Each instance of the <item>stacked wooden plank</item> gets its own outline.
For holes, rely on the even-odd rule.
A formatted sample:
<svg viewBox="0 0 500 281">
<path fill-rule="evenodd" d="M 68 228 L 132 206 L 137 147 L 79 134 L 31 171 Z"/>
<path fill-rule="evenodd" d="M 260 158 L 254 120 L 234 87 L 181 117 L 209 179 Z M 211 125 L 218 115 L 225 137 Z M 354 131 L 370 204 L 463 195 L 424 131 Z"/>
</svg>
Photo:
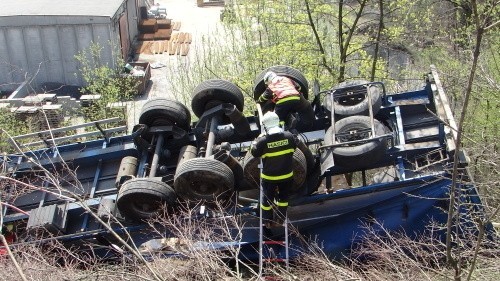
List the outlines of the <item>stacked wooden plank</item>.
<svg viewBox="0 0 500 281">
<path fill-rule="evenodd" d="M 140 21 L 139 25 L 139 29 L 140 33 L 138 39 L 141 41 L 168 40 L 172 33 L 172 23 L 171 19 L 145 19 Z"/>
<path fill-rule="evenodd" d="M 18 107 L 11 108 L 11 112 L 15 114 L 18 119 L 26 121 L 29 125 L 31 129 L 36 131 L 59 127 L 64 120 L 62 106 L 62 104 L 57 104 L 58 100 L 56 94 L 36 94 L 38 95 L 29 96 L 23 99 L 23 105 Z"/>
<path fill-rule="evenodd" d="M 42 110 L 38 112 L 38 116 L 35 120 L 34 125 L 39 130 L 48 130 L 48 129 L 60 127 L 64 118 L 62 110 L 62 104 L 47 104 L 42 106 Z"/>
<path fill-rule="evenodd" d="M 138 39 L 138 40 L 143 41 L 152 41 L 154 40 L 154 33 L 152 34 L 153 33 L 148 33 L 142 34 L 143 33 L 139 34 Z"/>
<path fill-rule="evenodd" d="M 144 34 L 149 33 L 154 33 L 157 31 L 159 27 L 156 19 L 144 19 L 140 21 L 139 26 L 139 31 Z"/>
<path fill-rule="evenodd" d="M 172 20 L 170 19 L 158 19 L 157 22 L 158 28 L 161 29 L 167 29 L 171 28 L 172 24 Z"/>
<path fill-rule="evenodd" d="M 154 38 L 156 40 L 167 40 L 171 37 L 172 31 L 171 29 L 159 29 L 156 33 L 155 31 Z"/>
<path fill-rule="evenodd" d="M 225 1 L 221 0 L 211 0 L 207 1 L 201 0 L 197 0 L 197 5 L 198 7 L 215 6 L 219 6 L 223 7 L 225 5 Z"/>
<path fill-rule="evenodd" d="M 165 53 L 171 55 L 177 55 L 186 56 L 190 49 L 190 45 L 192 42 L 192 34 L 184 32 L 177 32 L 172 34 L 169 40 L 165 40 L 145 41 L 140 44 L 137 49 L 137 53 L 146 54 L 161 54 Z"/>
<path fill-rule="evenodd" d="M 140 45 L 136 48 L 136 53 L 141 54 L 161 54 L 166 53 L 170 55 L 178 55 L 185 56 L 188 54 L 192 40 L 192 36 L 190 33 L 182 32 L 173 32 L 175 31 L 179 31 L 181 27 L 181 21 L 173 21 L 170 19 L 148 19 L 146 20 L 142 20 L 139 26 L 141 33 L 139 36 Z"/>
</svg>

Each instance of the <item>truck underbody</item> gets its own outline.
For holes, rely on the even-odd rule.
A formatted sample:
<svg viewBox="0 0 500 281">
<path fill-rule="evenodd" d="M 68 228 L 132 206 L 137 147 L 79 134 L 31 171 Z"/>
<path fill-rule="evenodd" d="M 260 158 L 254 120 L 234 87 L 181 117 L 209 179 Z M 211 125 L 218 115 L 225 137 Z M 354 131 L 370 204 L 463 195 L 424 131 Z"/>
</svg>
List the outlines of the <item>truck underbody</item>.
<svg viewBox="0 0 500 281">
<path fill-rule="evenodd" d="M 166 226 L 150 222 L 160 216 L 178 214 L 182 206 L 195 211 L 190 218 L 207 221 L 232 220 L 226 240 L 212 243 L 215 248 L 240 247 L 240 257 L 257 261 L 261 227 L 259 217 L 259 161 L 248 153 L 250 144 L 260 133 L 259 115 L 243 116 L 243 97 L 237 87 L 225 80 L 209 80 L 196 87 L 191 108 L 199 119 L 191 124 L 189 111 L 180 103 L 165 99 L 150 100 L 144 105 L 140 118 L 131 135 L 110 137 L 111 130 L 102 129 L 96 122 L 103 139 L 59 145 L 57 138 L 44 138 L 45 148 L 5 156 L 2 160 L 2 214 L 4 229 L 8 226 L 17 238 L 10 246 L 57 240 L 70 247 L 93 247 L 93 252 L 105 259 L 117 253 L 109 250 L 116 240 L 114 233 L 128 238 L 128 243 L 139 246 L 154 240 L 176 236 Z M 303 93 L 305 107 L 288 121 L 302 141 L 294 156 L 294 181 L 288 214 L 289 223 L 296 231 L 290 238 L 291 258 L 295 257 L 307 250 L 307 240 L 320 242 L 325 253 L 332 258 L 340 258 L 361 241 L 367 225 L 417 236 L 425 231 L 430 224 L 444 224 L 447 219 L 454 154 L 460 152 L 458 198 L 473 203 L 474 209 L 461 208 L 460 212 L 481 212 L 479 195 L 467 173 L 467 156 L 455 148 L 456 126 L 436 71 L 433 67 L 421 89 L 402 93 L 386 94 L 384 84 L 362 81 L 342 84 L 322 92 L 315 90 L 312 102 L 307 101 L 307 90 Z M 307 89 L 307 80 L 296 70 L 284 65 L 269 68 L 290 77 Z M 340 188 L 334 186 L 335 179 L 348 177 L 353 174 L 358 174 L 359 187 L 345 185 Z M 269 230 L 265 235 L 270 239 L 281 239 L 285 233 L 279 228 Z M 254 90 L 255 98 L 262 93 L 262 85 L 257 78 Z M 269 104 L 262 104 L 263 111 L 269 110 Z M 444 235 L 442 229 L 434 234 Z"/>
</svg>

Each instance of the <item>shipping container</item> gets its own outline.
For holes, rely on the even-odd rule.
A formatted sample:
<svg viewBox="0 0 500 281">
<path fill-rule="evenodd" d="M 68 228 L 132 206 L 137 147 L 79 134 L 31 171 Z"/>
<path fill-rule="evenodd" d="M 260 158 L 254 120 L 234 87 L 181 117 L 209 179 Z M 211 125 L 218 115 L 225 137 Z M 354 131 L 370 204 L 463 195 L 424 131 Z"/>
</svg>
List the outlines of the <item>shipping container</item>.
<svg viewBox="0 0 500 281">
<path fill-rule="evenodd" d="M 32 88 L 47 82 L 55 82 L 70 85 L 83 85 L 84 81 L 79 71 L 79 65 L 75 57 L 77 53 L 89 47 L 93 43 L 97 43 L 102 47 L 101 62 L 110 66 L 115 67 L 117 57 L 127 58 L 134 38 L 138 33 L 137 25 L 140 5 L 143 5 L 144 0 L 110 0 L 106 1 L 90 0 L 24 0 L 20 1 L 3 1 L 0 11 L 0 91 L 12 91 L 27 79 L 32 79 Z"/>
</svg>

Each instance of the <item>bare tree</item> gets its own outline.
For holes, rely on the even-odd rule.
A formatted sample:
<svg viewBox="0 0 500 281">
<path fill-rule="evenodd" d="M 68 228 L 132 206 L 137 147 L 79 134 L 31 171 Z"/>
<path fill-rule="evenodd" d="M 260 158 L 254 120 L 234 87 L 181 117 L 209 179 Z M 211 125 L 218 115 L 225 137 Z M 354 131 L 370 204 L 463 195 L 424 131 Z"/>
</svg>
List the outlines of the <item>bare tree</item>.
<svg viewBox="0 0 500 281">
<path fill-rule="evenodd" d="M 479 11 L 477 2 L 474 0 L 470 0 L 470 5 L 472 8 L 472 20 L 475 27 L 475 44 L 472 56 L 472 63 L 470 69 L 467 85 L 463 95 L 464 100 L 456 134 L 455 147 L 456 145 L 456 151 L 454 155 L 454 163 L 452 173 L 452 180 L 450 192 L 450 202 L 448 212 L 446 243 L 446 253 L 447 261 L 455 270 L 455 279 L 460 281 L 461 271 L 460 257 L 453 256 L 452 252 L 453 226 L 459 223 L 456 216 L 457 212 L 456 208 L 457 196 L 459 197 L 458 188 L 461 183 L 459 176 L 459 159 L 462 141 L 463 128 L 472 91 L 473 84 L 476 73 L 482 43 L 485 32 L 493 29 L 500 21 L 492 23 L 492 19 L 495 15 L 495 9 L 488 5 L 484 6 Z M 484 221 L 479 224 L 483 228 L 487 221 Z"/>
</svg>

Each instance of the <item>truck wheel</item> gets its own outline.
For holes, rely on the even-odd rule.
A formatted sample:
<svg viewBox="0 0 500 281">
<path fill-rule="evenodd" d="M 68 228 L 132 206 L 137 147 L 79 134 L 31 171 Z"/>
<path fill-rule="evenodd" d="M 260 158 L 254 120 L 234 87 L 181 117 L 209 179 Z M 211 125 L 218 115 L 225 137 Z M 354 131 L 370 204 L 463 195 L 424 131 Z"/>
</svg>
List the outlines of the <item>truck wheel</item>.
<svg viewBox="0 0 500 281">
<path fill-rule="evenodd" d="M 296 119 L 297 117 L 297 123 L 295 127 L 299 132 L 302 132 L 310 130 L 313 127 L 315 119 L 315 114 L 310 102 L 303 97 L 300 97 L 300 106 L 297 110 Z"/>
<path fill-rule="evenodd" d="M 366 87 L 362 85 L 370 82 L 363 80 L 354 80 L 340 83 L 333 89 L 338 89 L 348 87 L 352 88 L 345 90 L 338 90 L 341 92 L 349 92 L 349 94 L 334 99 L 335 113 L 340 118 L 355 115 L 362 115 L 369 116 L 369 104 L 366 95 Z M 373 114 L 375 115 L 380 109 L 382 102 L 382 94 L 379 87 L 374 86 L 370 86 Z M 331 97 L 327 95 L 324 100 L 324 104 L 327 111 L 330 112 L 331 108 Z"/>
<path fill-rule="evenodd" d="M 222 162 L 209 158 L 194 158 L 182 162 L 177 168 L 174 178 L 174 188 L 178 196 L 186 200 L 199 200 L 214 201 L 220 199 L 225 199 L 230 195 L 234 187 L 234 177 L 230 168 Z"/>
<path fill-rule="evenodd" d="M 312 170 L 312 166 L 313 168 L 316 162 L 316 161 L 313 154 L 309 148 L 305 143 L 304 141 L 300 140 L 298 145 L 297 148 L 301 150 L 302 154 L 303 153 L 306 160 L 307 171 L 308 175 Z"/>
<path fill-rule="evenodd" d="M 205 111 L 223 103 L 229 103 L 235 105 L 239 111 L 243 111 L 244 105 L 244 98 L 240 89 L 232 83 L 228 81 L 220 79 L 211 79 L 203 82 L 196 87 L 193 92 L 191 107 L 195 115 L 198 117 L 202 116 Z"/>
<path fill-rule="evenodd" d="M 307 172 L 307 163 L 306 158 L 300 149 L 296 149 L 293 156 L 293 160 L 294 182 L 292 188 L 291 186 L 290 194 L 297 192 L 303 185 L 305 181 Z M 258 188 L 260 184 L 260 171 L 257 165 L 260 163 L 260 159 L 252 156 L 249 150 L 246 155 L 243 161 L 243 165 L 244 175 L 245 179 L 255 187 L 253 188 Z"/>
<path fill-rule="evenodd" d="M 387 140 L 385 137 L 384 139 L 374 140 L 357 145 L 341 146 L 331 149 L 336 165 L 351 168 L 357 168 L 361 169 L 369 166 L 380 159 L 384 155 L 387 148 Z M 337 141 L 340 137 L 340 142 L 369 139 L 370 135 L 369 133 L 363 134 L 349 134 L 344 136 L 339 136 L 336 134 L 349 133 L 354 133 L 359 130 L 371 129 L 370 117 L 364 116 L 351 116 L 340 120 L 335 123 L 335 132 Z M 384 135 L 388 131 L 382 123 L 377 120 L 374 120 L 375 132 L 376 136 Z M 329 145 L 332 144 L 332 137 L 333 127 L 330 127 L 325 134 L 325 144 Z"/>
<path fill-rule="evenodd" d="M 149 100 L 143 105 L 139 119 L 139 124 L 144 124 L 150 127 L 157 126 L 167 126 L 174 125 L 188 131 L 190 127 L 191 118 L 189 110 L 181 103 L 177 101 L 164 98 L 155 98 L 150 100 Z"/>
<path fill-rule="evenodd" d="M 291 194 L 298 192 L 303 186 L 306 179 L 307 171 L 307 162 L 306 158 L 303 153 L 300 149 L 296 149 L 293 156 L 294 161 L 293 163 L 294 179 L 294 183 L 291 190 Z"/>
<path fill-rule="evenodd" d="M 167 184 L 159 180 L 151 178 L 137 178 L 125 182 L 120 189 L 117 198 L 117 206 L 121 214 L 126 218 L 134 220 L 146 220 L 152 218 L 161 208 L 163 204 L 174 205 L 176 200 L 176 195 L 173 189 Z"/>
<path fill-rule="evenodd" d="M 263 81 L 264 76 L 268 71 L 272 71 L 279 75 L 289 77 L 300 85 L 301 89 L 300 91 L 306 100 L 308 97 L 308 92 L 309 86 L 307 80 L 301 72 L 289 66 L 281 65 L 275 65 L 277 66 L 272 66 L 266 69 L 259 74 L 257 76 L 254 82 L 253 91 L 254 99 L 256 102 L 267 87 Z"/>
</svg>

